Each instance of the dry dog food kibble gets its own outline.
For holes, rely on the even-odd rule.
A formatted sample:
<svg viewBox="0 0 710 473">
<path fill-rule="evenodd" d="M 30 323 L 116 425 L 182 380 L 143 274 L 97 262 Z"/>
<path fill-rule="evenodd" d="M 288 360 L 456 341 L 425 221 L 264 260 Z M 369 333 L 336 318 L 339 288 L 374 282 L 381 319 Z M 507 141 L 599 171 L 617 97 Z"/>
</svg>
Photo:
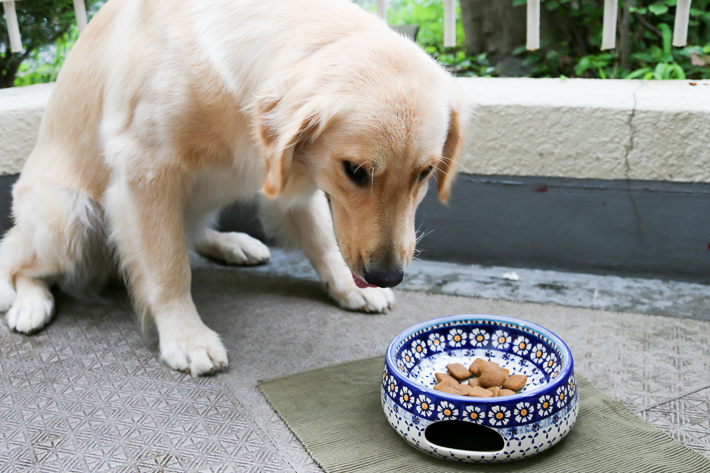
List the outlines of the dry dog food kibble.
<svg viewBox="0 0 710 473">
<path fill-rule="evenodd" d="M 458 363 L 453 363 L 455 364 L 450 364 L 446 366 L 447 370 L 448 370 L 450 375 L 459 380 L 470 378 L 471 374 L 464 366 Z"/>
<path fill-rule="evenodd" d="M 438 383 L 440 384 L 459 385 L 459 384 L 458 380 L 457 380 L 450 375 L 445 373 L 435 373 L 435 377 L 436 377 Z"/>
<path fill-rule="evenodd" d="M 469 367 L 469 371 L 475 376 L 480 376 L 482 368 L 488 363 L 487 361 L 480 358 L 477 358 Z"/>
<path fill-rule="evenodd" d="M 497 363 L 478 358 L 467 369 L 462 364 L 456 363 L 447 365 L 448 373 L 434 373 L 438 384 L 433 389 L 443 392 L 465 396 L 480 397 L 503 396 L 513 395 L 524 387 L 527 381 L 527 376 L 516 374 L 510 375 L 510 370 L 500 367 Z M 468 384 L 461 384 L 459 381 L 468 379 Z M 470 378 L 471 374 L 475 377 Z"/>
<path fill-rule="evenodd" d="M 479 378 L 479 382 L 481 386 L 486 388 L 490 387 L 501 386 L 506 379 L 505 373 L 500 369 L 487 369 L 481 373 Z"/>
<path fill-rule="evenodd" d="M 518 391 L 524 387 L 527 381 L 527 376 L 523 375 L 515 374 L 506 379 L 502 386 L 506 389 L 514 391 Z"/>
</svg>

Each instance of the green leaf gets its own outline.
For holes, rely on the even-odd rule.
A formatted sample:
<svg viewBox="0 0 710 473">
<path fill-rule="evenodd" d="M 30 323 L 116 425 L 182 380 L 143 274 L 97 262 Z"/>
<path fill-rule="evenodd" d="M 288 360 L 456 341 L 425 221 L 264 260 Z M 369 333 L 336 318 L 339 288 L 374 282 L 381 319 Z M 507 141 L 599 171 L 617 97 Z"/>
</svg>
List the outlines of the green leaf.
<svg viewBox="0 0 710 473">
<path fill-rule="evenodd" d="M 513 0 L 513 4 L 514 8 L 516 6 L 525 5 L 527 4 L 527 0 Z"/>
<path fill-rule="evenodd" d="M 662 33 L 663 41 L 663 52 L 670 55 L 672 43 L 672 33 L 671 29 L 668 25 L 664 23 L 660 23 L 658 26 Z"/>
<path fill-rule="evenodd" d="M 649 5 L 648 8 L 652 13 L 658 16 L 667 13 L 669 9 L 667 5 L 661 4 L 655 4 L 653 5 Z"/>
<path fill-rule="evenodd" d="M 625 79 L 629 79 L 627 80 L 635 79 L 640 76 L 644 75 L 650 71 L 650 68 L 646 67 L 645 67 L 632 72 L 624 77 L 622 78 Z"/>
</svg>

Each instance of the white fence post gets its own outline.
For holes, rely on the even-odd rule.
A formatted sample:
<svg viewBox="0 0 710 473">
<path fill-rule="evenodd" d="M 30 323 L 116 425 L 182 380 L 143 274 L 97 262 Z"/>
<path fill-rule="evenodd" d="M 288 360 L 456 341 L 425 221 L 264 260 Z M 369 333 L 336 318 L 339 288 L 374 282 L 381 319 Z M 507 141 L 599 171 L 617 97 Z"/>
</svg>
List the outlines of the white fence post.
<svg viewBox="0 0 710 473">
<path fill-rule="evenodd" d="M 601 50 L 615 49 L 618 5 L 618 0 L 605 0 L 604 7 L 602 41 Z"/>
<path fill-rule="evenodd" d="M 377 0 L 376 3 L 376 8 L 377 16 L 381 17 L 386 23 L 387 19 L 387 6 L 388 0 Z"/>
<path fill-rule="evenodd" d="M 80 34 L 87 25 L 87 15 L 84 0 L 73 0 L 74 7 L 76 18 L 78 30 Z"/>
<path fill-rule="evenodd" d="M 444 47 L 452 47 L 456 46 L 456 7 L 455 0 L 444 0 Z"/>
<path fill-rule="evenodd" d="M 15 53 L 22 52 L 23 49 L 21 39 L 18 21 L 14 1 L 6 1 L 2 3 L 5 13 L 11 52 Z"/>
<path fill-rule="evenodd" d="M 687 42 L 689 20 L 691 0 L 678 0 L 677 5 L 674 28 L 673 46 L 680 47 L 686 46 Z"/>
<path fill-rule="evenodd" d="M 527 0 L 527 31 L 526 46 L 527 50 L 533 51 L 539 49 L 540 45 L 540 0 Z"/>
</svg>

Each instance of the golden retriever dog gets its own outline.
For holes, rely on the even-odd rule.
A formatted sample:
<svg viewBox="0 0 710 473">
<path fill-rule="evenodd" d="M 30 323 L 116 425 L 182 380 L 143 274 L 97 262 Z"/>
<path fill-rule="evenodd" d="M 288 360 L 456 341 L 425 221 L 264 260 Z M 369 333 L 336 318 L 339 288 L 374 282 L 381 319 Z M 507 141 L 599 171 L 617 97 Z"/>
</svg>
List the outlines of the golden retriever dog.
<svg viewBox="0 0 710 473">
<path fill-rule="evenodd" d="M 266 245 L 243 233 L 221 233 L 213 229 L 220 208 L 236 200 L 260 199 L 269 221 L 277 220 L 283 236 L 303 249 L 335 302 L 347 309 L 384 312 L 395 302 L 391 288 L 400 282 L 415 249 L 414 211 L 434 178 L 439 199 L 447 201 L 461 151 L 466 111 L 453 79 L 414 43 L 389 29 L 383 21 L 345 0 L 109 0 L 83 32 L 64 65 L 44 115 L 37 142 L 13 190 L 13 224 L 0 247 L 0 303 L 10 328 L 27 334 L 42 328 L 55 313 L 51 287 L 55 284 L 70 292 L 101 285 L 117 268 L 123 274 L 141 320 L 152 318 L 158 330 L 161 359 L 170 367 L 200 376 L 226 367 L 228 355 L 218 335 L 201 321 L 190 294 L 191 276 L 187 250 L 231 264 L 261 264 L 271 256 Z"/>
</svg>

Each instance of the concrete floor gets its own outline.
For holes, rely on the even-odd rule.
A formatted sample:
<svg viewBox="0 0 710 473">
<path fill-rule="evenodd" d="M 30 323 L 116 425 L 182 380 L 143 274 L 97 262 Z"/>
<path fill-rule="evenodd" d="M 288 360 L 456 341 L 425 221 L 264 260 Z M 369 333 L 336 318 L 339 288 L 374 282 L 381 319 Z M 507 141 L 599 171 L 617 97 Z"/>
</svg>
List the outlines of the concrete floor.
<svg viewBox="0 0 710 473">
<path fill-rule="evenodd" d="M 262 397 L 255 381 L 383 353 L 390 340 L 405 327 L 422 320 L 453 313 L 496 313 L 524 318 L 552 329 L 570 345 L 578 372 L 662 430 L 710 459 L 710 328 L 705 311 L 710 290 L 702 285 L 499 268 L 486 268 L 416 262 L 398 295 L 397 308 L 384 316 L 342 311 L 330 302 L 307 263 L 296 255 L 275 250 L 271 264 L 256 268 L 230 268 L 193 258 L 193 297 L 205 322 L 221 334 L 230 355 L 230 369 L 214 377 L 194 378 L 168 370 L 158 362 L 154 333 L 143 339 L 124 292 L 111 293 L 102 301 L 79 301 L 58 294 L 58 315 L 46 329 L 30 337 L 9 332 L 5 324 L 0 324 L 0 471 L 193 471 L 316 472 L 320 470 Z"/>
</svg>

